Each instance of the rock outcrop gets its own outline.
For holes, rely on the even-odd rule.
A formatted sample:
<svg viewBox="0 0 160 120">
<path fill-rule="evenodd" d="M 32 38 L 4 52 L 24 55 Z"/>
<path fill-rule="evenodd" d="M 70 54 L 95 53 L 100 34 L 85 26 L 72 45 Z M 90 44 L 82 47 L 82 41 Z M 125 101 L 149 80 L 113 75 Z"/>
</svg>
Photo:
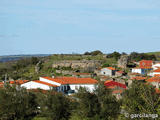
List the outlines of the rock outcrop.
<svg viewBox="0 0 160 120">
<path fill-rule="evenodd" d="M 41 68 L 42 61 L 40 61 L 36 64 L 35 68 L 35 72 L 38 73 L 39 73 L 39 72 Z"/>
<path fill-rule="evenodd" d="M 129 61 L 129 56 L 127 55 L 122 55 L 118 61 L 118 67 L 124 68 L 124 70 L 127 66 Z"/>
</svg>

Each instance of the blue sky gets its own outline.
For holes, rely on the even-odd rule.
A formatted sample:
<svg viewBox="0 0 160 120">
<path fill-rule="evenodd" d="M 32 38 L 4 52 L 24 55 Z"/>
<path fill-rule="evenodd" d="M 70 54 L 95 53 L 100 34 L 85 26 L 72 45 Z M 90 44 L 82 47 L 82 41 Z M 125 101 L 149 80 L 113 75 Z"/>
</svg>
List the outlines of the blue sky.
<svg viewBox="0 0 160 120">
<path fill-rule="evenodd" d="M 160 0 L 0 0 L 0 41 L 1 45 L 0 50 L 0 55 L 21 54 L 34 54 L 45 53 L 49 54 L 60 53 L 84 53 L 85 51 L 100 50 L 106 53 L 110 53 L 114 51 L 122 52 L 126 52 L 128 53 L 133 51 L 140 52 L 145 52 L 160 51 Z"/>
</svg>

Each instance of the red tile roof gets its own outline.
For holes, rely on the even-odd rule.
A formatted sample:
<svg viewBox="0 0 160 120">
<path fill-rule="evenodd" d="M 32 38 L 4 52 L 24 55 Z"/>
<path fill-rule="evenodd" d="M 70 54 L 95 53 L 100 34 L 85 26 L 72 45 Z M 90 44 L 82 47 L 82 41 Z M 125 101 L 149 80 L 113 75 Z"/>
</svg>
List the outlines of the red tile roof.
<svg viewBox="0 0 160 120">
<path fill-rule="evenodd" d="M 153 76 L 157 77 L 160 77 L 160 74 L 156 74 Z"/>
<path fill-rule="evenodd" d="M 125 90 L 120 89 L 122 90 L 115 90 L 111 92 L 114 94 L 120 94 Z"/>
<path fill-rule="evenodd" d="M 3 87 L 4 85 L 4 83 L 2 82 L 0 82 L 0 87 Z"/>
<path fill-rule="evenodd" d="M 160 72 L 160 68 L 157 69 L 152 72 Z"/>
<path fill-rule="evenodd" d="M 118 73 L 123 74 L 125 72 L 121 71 L 117 71 Z"/>
<path fill-rule="evenodd" d="M 141 60 L 139 63 L 140 68 L 142 68 L 147 69 L 152 68 L 153 61 L 151 60 Z"/>
<path fill-rule="evenodd" d="M 135 76 L 137 77 L 132 77 L 131 80 L 146 80 L 147 78 L 147 77 Z"/>
<path fill-rule="evenodd" d="M 160 82 L 160 77 L 158 75 L 157 77 L 153 77 L 147 80 L 147 82 Z"/>
<path fill-rule="evenodd" d="M 30 80 L 17 80 L 13 81 L 9 81 L 10 84 L 19 84 L 20 85 L 25 83 L 29 81 Z"/>
<path fill-rule="evenodd" d="M 113 70 L 117 70 L 115 68 L 111 67 L 105 67 L 108 69 Z"/>
<path fill-rule="evenodd" d="M 108 80 L 110 81 L 107 81 L 104 83 L 106 87 L 115 86 L 120 87 L 126 89 L 126 85 L 118 82 L 112 81 Z"/>
<path fill-rule="evenodd" d="M 58 77 L 54 78 L 46 77 L 42 77 L 44 78 L 58 83 L 63 84 L 96 84 L 98 81 L 94 79 L 90 78 L 83 78 L 69 77 Z"/>
<path fill-rule="evenodd" d="M 47 77 L 43 77 L 41 78 L 47 79 L 51 81 L 56 82 L 62 84 L 68 84 L 66 82 L 60 79 L 56 78 Z"/>
<path fill-rule="evenodd" d="M 57 86 L 49 83 L 37 80 L 34 80 L 36 81 L 32 81 L 38 83 L 49 86 L 53 87 L 57 87 Z"/>
</svg>

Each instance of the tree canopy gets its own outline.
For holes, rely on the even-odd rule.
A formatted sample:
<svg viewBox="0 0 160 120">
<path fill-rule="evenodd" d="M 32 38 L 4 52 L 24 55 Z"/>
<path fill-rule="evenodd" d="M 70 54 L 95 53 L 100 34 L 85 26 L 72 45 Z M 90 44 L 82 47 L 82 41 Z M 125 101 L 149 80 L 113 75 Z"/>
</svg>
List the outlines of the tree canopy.
<svg viewBox="0 0 160 120">
<path fill-rule="evenodd" d="M 125 91 L 123 98 L 123 105 L 125 110 L 130 114 L 143 114 L 141 113 L 150 114 L 156 114 L 160 115 L 160 95 L 155 92 L 155 88 L 154 87 L 150 85 L 146 85 L 146 84 L 135 81 L 134 81 L 131 86 L 131 88 Z"/>
<path fill-rule="evenodd" d="M 1 88 L 0 91 L 0 117 L 1 119 L 10 120 L 29 120 L 34 117 L 37 110 L 37 104 L 35 98 L 36 98 L 34 94 L 30 92 L 26 91 L 26 89 L 18 87 L 19 86 L 12 86 L 6 85 L 5 88 Z"/>
</svg>

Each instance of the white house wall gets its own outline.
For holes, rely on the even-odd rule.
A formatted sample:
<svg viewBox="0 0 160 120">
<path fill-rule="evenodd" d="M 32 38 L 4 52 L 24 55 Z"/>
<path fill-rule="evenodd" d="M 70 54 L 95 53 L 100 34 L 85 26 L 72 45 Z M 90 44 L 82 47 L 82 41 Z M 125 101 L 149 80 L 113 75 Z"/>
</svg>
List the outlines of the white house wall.
<svg viewBox="0 0 160 120">
<path fill-rule="evenodd" d="M 142 71 L 141 69 L 140 69 L 132 69 L 132 73 L 140 73 L 141 75 Z"/>
<path fill-rule="evenodd" d="M 20 86 L 23 87 L 27 89 L 39 89 L 37 88 L 45 90 L 50 90 L 52 88 L 50 86 L 38 83 L 31 81 L 26 83 L 25 83 Z"/>
<path fill-rule="evenodd" d="M 60 86 L 61 84 L 47 79 L 40 77 L 39 80 L 45 82 L 55 85 Z"/>
<path fill-rule="evenodd" d="M 101 75 L 112 76 L 112 70 L 106 69 L 108 68 L 104 68 L 100 70 L 102 71 L 99 73 L 103 74 Z"/>
<path fill-rule="evenodd" d="M 75 90 L 76 93 L 77 91 L 80 87 L 84 87 L 87 88 L 90 92 L 94 92 L 93 91 L 95 88 L 95 84 L 71 84 L 69 85 L 71 89 L 71 90 Z"/>
</svg>

